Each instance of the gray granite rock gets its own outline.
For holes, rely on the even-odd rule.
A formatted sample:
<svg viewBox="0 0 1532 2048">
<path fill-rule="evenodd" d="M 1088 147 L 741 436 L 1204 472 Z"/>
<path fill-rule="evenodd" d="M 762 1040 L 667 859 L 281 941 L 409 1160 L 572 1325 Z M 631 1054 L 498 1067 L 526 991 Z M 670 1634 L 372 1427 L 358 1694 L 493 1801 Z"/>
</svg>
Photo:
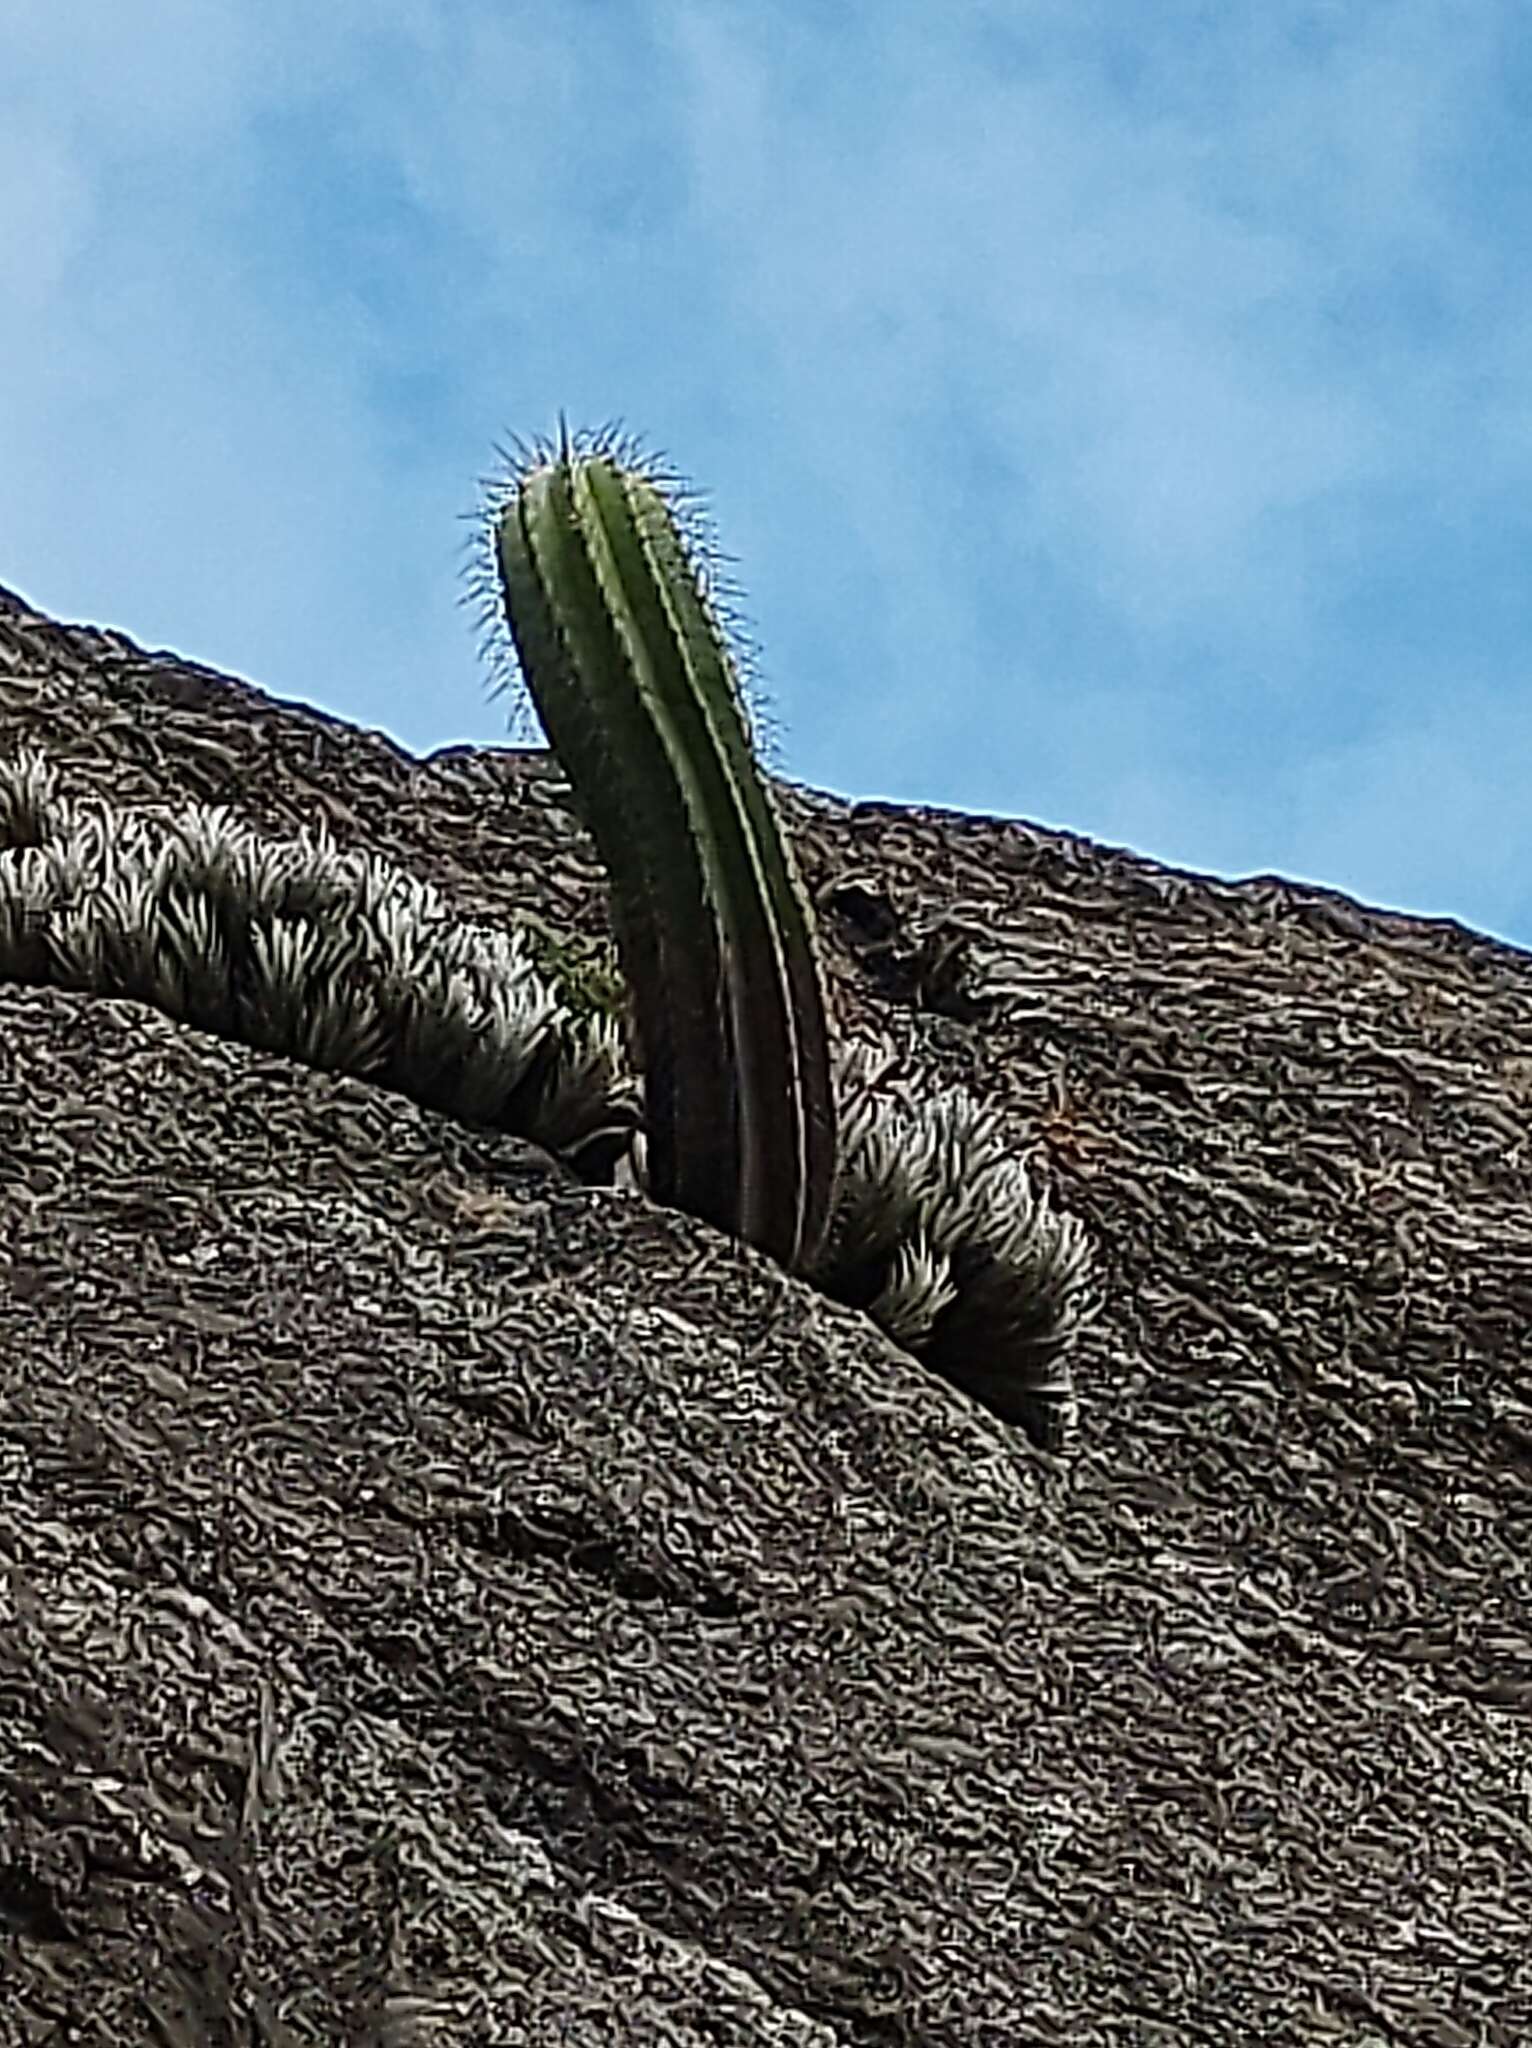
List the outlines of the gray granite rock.
<svg viewBox="0 0 1532 2048">
<path fill-rule="evenodd" d="M 737 2044 L 1520 2043 L 1532 2030 L 1532 1209 L 1532 970 L 1514 948 L 1269 879 L 1225 885 L 1025 825 L 786 792 L 822 915 L 837 1024 L 890 1038 L 914 1088 L 961 1082 L 1004 1114 L 1041 1181 L 1096 1237 L 1108 1298 L 1078 1357 L 1079 1449 L 1052 1459 L 770 1262 L 630 1193 L 584 1187 L 546 1155 L 359 1082 L 192 1031 L 139 1004 L 0 985 L 0 2043 Z M 417 762 L 386 741 L 116 637 L 60 627 L 0 594 L 0 747 L 41 746 L 77 784 L 124 804 L 219 802 L 274 833 L 323 821 L 496 919 L 524 908 L 577 931 L 602 930 L 601 877 L 545 756 L 463 748 Z"/>
</svg>

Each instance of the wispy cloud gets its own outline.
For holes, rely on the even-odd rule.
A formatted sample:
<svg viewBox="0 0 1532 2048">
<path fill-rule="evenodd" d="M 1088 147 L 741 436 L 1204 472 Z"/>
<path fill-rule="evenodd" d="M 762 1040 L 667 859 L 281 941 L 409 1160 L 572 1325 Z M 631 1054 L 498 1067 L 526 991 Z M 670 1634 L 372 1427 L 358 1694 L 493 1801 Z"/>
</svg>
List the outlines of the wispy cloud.
<svg viewBox="0 0 1532 2048">
<path fill-rule="evenodd" d="M 426 745 L 498 735 L 455 603 L 459 525 L 496 434 L 622 413 L 707 484 L 748 593 L 792 773 L 839 789 L 1014 811 L 1224 872 L 1281 868 L 1532 939 L 1532 829 L 1513 769 L 1526 730 L 1532 298 L 1522 259 L 1521 11 L 1502 0 L 1469 11 L 1428 0 L 1279 0 L 1259 9 L 1085 5 L 614 5 L 203 0 L 119 10 L 12 0 L 0 77 L 1 575 L 63 613 L 107 619 Z"/>
</svg>

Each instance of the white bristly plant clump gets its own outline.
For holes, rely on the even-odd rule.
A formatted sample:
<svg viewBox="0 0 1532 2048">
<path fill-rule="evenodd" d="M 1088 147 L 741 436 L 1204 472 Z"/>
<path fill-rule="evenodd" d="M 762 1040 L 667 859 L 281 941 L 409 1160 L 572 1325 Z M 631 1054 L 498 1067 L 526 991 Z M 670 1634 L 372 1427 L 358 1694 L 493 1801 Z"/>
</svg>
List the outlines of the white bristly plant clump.
<svg viewBox="0 0 1532 2048">
<path fill-rule="evenodd" d="M 831 1297 L 864 1309 L 893 1340 L 1048 1449 L 1060 1449 L 1073 1431 L 1077 1410 L 1067 1352 L 1100 1307 L 1091 1248 L 1080 1221 L 1055 1211 L 1007 1139 L 999 1117 L 956 1087 L 919 1100 L 893 1080 L 895 1058 L 870 1044 L 842 1047 L 836 1060 L 842 1158 L 829 1234 L 810 1277 Z"/>
<path fill-rule="evenodd" d="M 41 754 L 27 750 L 0 764 L 0 974 L 9 979 L 140 1001 L 198 1029 L 383 1085 L 433 1109 L 533 1139 L 580 1170 L 598 1170 L 625 1150 L 638 1117 L 638 1087 L 625 1067 L 617 1021 L 571 1007 L 537 964 L 525 932 L 465 922 L 437 889 L 367 852 L 343 852 L 321 832 L 281 841 L 248 830 L 222 808 L 194 804 L 178 811 L 130 812 L 59 795 L 52 767 Z"/>
</svg>

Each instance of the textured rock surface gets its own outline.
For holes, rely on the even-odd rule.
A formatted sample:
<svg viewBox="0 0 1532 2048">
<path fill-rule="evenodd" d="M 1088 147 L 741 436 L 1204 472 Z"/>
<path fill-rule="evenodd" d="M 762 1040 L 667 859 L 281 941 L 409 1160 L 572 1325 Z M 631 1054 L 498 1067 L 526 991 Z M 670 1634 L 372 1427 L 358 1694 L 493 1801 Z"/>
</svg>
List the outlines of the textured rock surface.
<svg viewBox="0 0 1532 2048">
<path fill-rule="evenodd" d="M 531 1147 L 459 1126 L 376 1089 L 191 1032 L 137 1005 L 0 986 L 0 2043 L 934 2043 L 1521 2043 L 1532 2031 L 1532 1162 L 1532 962 L 1507 946 L 1268 880 L 1228 887 L 1029 826 L 785 793 L 827 932 L 836 1018 L 892 1035 L 917 1086 L 958 1079 L 1003 1110 L 1040 1175 L 1097 1236 L 1109 1298 L 1080 1355 L 1081 1447 L 1052 1461 L 766 1261 L 633 1196 L 585 1189 Z M 0 746 L 42 745 L 70 779 L 123 803 L 218 801 L 273 832 L 323 820 L 496 918 L 521 905 L 585 932 L 602 928 L 601 879 L 546 757 L 483 749 L 413 761 L 386 742 L 114 637 L 56 627 L 0 593 Z"/>
</svg>

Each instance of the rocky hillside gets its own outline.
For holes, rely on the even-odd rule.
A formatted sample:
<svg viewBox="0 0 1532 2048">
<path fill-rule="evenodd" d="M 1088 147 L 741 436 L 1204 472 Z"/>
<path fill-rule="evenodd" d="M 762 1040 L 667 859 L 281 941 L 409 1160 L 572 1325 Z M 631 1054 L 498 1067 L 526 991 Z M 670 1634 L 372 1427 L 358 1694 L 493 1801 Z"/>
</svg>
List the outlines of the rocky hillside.
<svg viewBox="0 0 1532 2048">
<path fill-rule="evenodd" d="M 0 983 L 0 2044 L 782 2044 L 782 2048 L 1331 2042 L 1510 2048 L 1532 2037 L 1532 961 L 1454 925 L 1383 914 L 1270 879 L 1229 886 L 1024 825 L 784 791 L 822 917 L 837 1021 L 893 1038 L 916 1090 L 958 1080 L 1001 1111 L 1040 1179 L 1096 1240 L 1106 1306 L 1076 1353 L 1079 1441 L 1051 1458 L 768 1261 L 630 1193 L 586 1187 L 533 1147 L 116 1000 Z M 127 806 L 215 802 L 274 835 L 318 823 L 446 890 L 468 916 L 602 930 L 602 880 L 546 756 L 459 748 L 426 759 L 200 667 L 47 620 L 0 592 L 0 751 L 41 747 L 69 787 Z"/>
</svg>

